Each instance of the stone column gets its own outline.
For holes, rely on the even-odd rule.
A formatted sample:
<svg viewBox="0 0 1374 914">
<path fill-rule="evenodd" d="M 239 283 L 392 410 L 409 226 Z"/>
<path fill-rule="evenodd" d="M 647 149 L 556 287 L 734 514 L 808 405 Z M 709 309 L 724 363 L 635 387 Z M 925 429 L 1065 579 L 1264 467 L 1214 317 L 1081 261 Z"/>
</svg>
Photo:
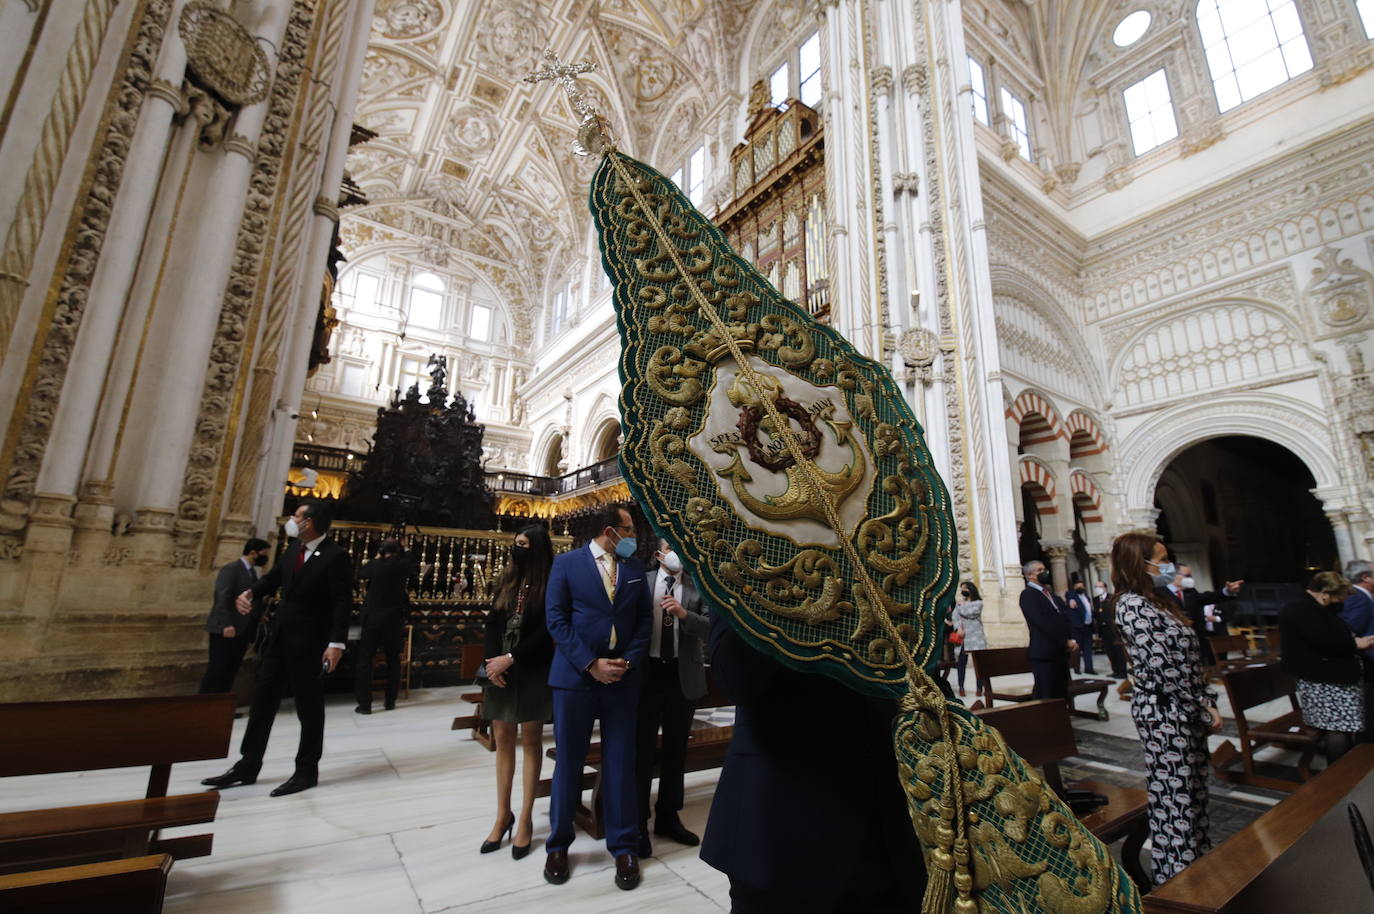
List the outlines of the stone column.
<svg viewBox="0 0 1374 914">
<path fill-rule="evenodd" d="M 1090 552 L 1089 556 L 1093 573 L 1094 582 L 1099 581 L 1106 583 L 1109 591 L 1112 590 L 1111 579 L 1110 553 L 1104 552 Z"/>
<path fill-rule="evenodd" d="M 1355 540 L 1348 516 L 1344 509 L 1326 509 L 1325 514 L 1331 525 L 1339 556 L 1342 566 L 1357 559 Z"/>
<path fill-rule="evenodd" d="M 1069 589 L 1069 581 L 1067 567 L 1067 560 L 1070 553 L 1071 544 L 1067 542 L 1050 542 L 1046 541 L 1041 544 L 1050 558 L 1050 570 L 1052 578 L 1052 588 L 1055 594 L 1062 594 Z"/>
</svg>

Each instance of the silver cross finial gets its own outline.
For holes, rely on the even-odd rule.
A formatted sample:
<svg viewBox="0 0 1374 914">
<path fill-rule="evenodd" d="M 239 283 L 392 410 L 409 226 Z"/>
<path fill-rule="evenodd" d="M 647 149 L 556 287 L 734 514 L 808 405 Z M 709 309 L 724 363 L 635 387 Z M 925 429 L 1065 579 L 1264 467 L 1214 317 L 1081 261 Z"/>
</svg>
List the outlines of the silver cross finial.
<svg viewBox="0 0 1374 914">
<path fill-rule="evenodd" d="M 532 84 L 555 79 L 565 91 L 575 112 L 581 117 L 578 141 L 573 150 L 580 155 L 599 154 L 611 145 L 609 125 L 595 109 L 577 82 L 577 76 L 594 71 L 596 66 L 590 59 L 565 65 L 551 49 L 546 49 L 544 56 L 547 65 L 522 78 L 526 82 Z"/>
</svg>

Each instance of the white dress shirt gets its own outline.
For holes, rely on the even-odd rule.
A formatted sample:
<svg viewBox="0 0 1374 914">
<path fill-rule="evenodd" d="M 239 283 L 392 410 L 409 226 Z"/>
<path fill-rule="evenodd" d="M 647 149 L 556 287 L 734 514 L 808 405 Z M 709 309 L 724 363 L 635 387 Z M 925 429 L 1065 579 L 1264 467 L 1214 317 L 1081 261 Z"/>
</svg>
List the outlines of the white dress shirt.
<svg viewBox="0 0 1374 914">
<path fill-rule="evenodd" d="M 617 583 L 617 558 L 615 554 L 604 549 L 594 538 L 589 544 L 592 556 L 604 581 L 609 580 L 612 604 Z M 608 642 L 608 649 L 615 649 L 617 642 L 617 635 L 613 621 L 612 623 Z"/>
<path fill-rule="evenodd" d="M 678 596 L 679 581 L 664 568 L 660 567 L 654 584 L 652 623 L 649 656 L 655 658 L 661 658 L 664 610 L 662 604 L 662 599 L 667 592 L 667 581 L 674 580 L 674 597 Z M 676 619 L 674 623 L 669 629 L 674 657 L 678 656 L 679 626 Z"/>
<path fill-rule="evenodd" d="M 316 555 L 316 551 L 328 534 L 324 534 L 304 544 L 305 556 L 302 565 Z M 328 647 L 342 650 L 346 650 L 346 644 L 337 642 L 329 642 Z"/>
</svg>

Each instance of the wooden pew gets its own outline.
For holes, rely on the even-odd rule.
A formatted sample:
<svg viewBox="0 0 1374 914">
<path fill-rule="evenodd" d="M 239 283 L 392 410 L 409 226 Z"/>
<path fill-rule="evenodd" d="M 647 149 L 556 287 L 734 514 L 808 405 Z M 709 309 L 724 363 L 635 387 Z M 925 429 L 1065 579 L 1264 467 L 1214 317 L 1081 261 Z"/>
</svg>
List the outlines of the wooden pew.
<svg viewBox="0 0 1374 914">
<path fill-rule="evenodd" d="M 144 766 L 151 766 L 145 798 L 61 808 L 0 813 L 0 872 L 105 859 L 163 853 L 179 858 L 209 855 L 214 837 L 210 834 L 159 839 L 159 829 L 214 821 L 220 795 L 212 791 L 168 797 L 167 790 L 173 762 L 227 758 L 235 704 L 232 694 L 162 698 L 0 704 L 0 733 L 7 734 L 0 756 L 0 777 Z"/>
<path fill-rule="evenodd" d="M 1353 808 L 1368 827 L 1374 827 L 1374 745 L 1355 748 L 1232 837 L 1144 897 L 1145 914 L 1285 914 L 1296 912 L 1374 912 L 1374 887 L 1356 848 Z"/>
<path fill-rule="evenodd" d="M 1217 777 L 1223 780 L 1291 792 L 1301 783 L 1256 775 L 1253 755 L 1255 750 L 1269 744 L 1297 750 L 1301 753 L 1298 768 L 1303 782 L 1312 778 L 1310 763 L 1321 743 L 1318 732 L 1303 725 L 1292 680 L 1280 670 L 1277 663 L 1264 663 L 1226 671 L 1222 678 L 1236 722 L 1240 743 L 1239 753 L 1232 742 L 1227 740 L 1211 753 L 1211 765 Z M 1270 721 L 1259 723 L 1250 722 L 1245 712 L 1252 708 L 1283 697 L 1289 698 L 1291 709 Z M 1233 771 L 1232 766 L 1239 758 L 1242 771 Z"/>
<path fill-rule="evenodd" d="M 463 700 L 474 704 L 473 714 L 454 717 L 450 730 L 471 729 L 473 738 L 490 751 L 495 751 L 495 744 L 491 733 L 490 722 L 482 715 L 483 693 L 480 689 L 460 696 Z M 460 677 L 465 678 L 473 678 L 484 659 L 484 646 L 480 644 L 468 644 L 463 646 L 460 662 Z"/>
<path fill-rule="evenodd" d="M 10 914 L 51 914 L 69 911 L 98 911 L 102 914 L 158 914 L 162 911 L 167 879 L 174 858 L 167 854 L 152 855 L 0 876 L 0 910 Z"/>
<path fill-rule="evenodd" d="M 733 726 L 715 726 L 697 721 L 690 732 L 685 757 L 685 772 L 692 772 L 722 767 L 733 733 Z M 588 786 L 593 790 L 590 805 L 579 802 L 574 821 L 589 835 L 597 839 L 605 838 L 601 799 L 601 742 L 594 742 L 589 748 L 585 763 L 586 767 L 594 769 L 594 774 L 583 773 L 583 790 Z M 551 778 L 540 781 L 538 796 L 547 796 L 552 784 Z M 548 758 L 557 760 L 556 746 L 546 752 Z M 660 773 L 657 762 L 654 767 L 654 777 Z M 661 748 L 661 734 L 657 743 Z"/>
<path fill-rule="evenodd" d="M 985 722 L 999 731 L 1010 748 L 1029 764 L 1042 770 L 1045 782 L 1063 798 L 1066 790 L 1059 768 L 1060 762 L 1077 754 L 1077 745 L 1065 704 L 1061 699 L 1032 701 L 1005 708 L 979 709 L 974 712 Z M 1141 850 L 1148 835 L 1148 794 L 1142 789 L 1085 779 L 1070 786 L 1106 796 L 1109 802 L 1077 818 L 1097 838 L 1107 845 L 1123 838 L 1122 859 L 1127 873 L 1142 891 L 1147 891 L 1152 882 L 1141 864 Z"/>
<path fill-rule="evenodd" d="M 685 771 L 690 772 L 713 769 L 722 766 L 733 734 L 733 726 L 720 726 L 694 720 L 689 736 L 685 759 Z M 581 790 L 592 789 L 591 805 L 579 803 L 575 818 L 576 823 L 590 835 L 599 839 L 604 837 L 604 826 L 601 819 L 601 744 L 597 742 L 590 745 L 585 765 L 593 771 L 584 771 Z M 694 708 L 700 710 L 733 706 L 733 702 L 719 689 L 708 665 L 706 669 L 708 691 L 695 703 Z M 550 796 L 552 781 L 550 777 L 540 781 L 536 796 Z M 547 757 L 556 761 L 556 746 L 546 751 Z M 654 768 L 654 777 L 660 774 L 657 762 Z M 661 748 L 661 734 L 656 745 Z"/>
<path fill-rule="evenodd" d="M 975 682 L 984 684 L 979 694 L 985 708 L 993 708 L 993 699 L 1020 703 L 1033 700 L 1031 688 L 997 690 L 991 680 L 999 676 L 1030 673 L 1031 667 L 1027 647 L 990 649 L 969 652 L 974 664 Z M 1070 713 L 1091 719 L 1107 720 L 1109 715 L 1105 705 L 1108 688 L 1115 684 L 1111 680 L 1085 677 L 1070 677 L 1068 693 L 1068 706 Z M 1073 704 L 1078 695 L 1097 693 L 1097 711 L 1078 710 Z"/>
</svg>

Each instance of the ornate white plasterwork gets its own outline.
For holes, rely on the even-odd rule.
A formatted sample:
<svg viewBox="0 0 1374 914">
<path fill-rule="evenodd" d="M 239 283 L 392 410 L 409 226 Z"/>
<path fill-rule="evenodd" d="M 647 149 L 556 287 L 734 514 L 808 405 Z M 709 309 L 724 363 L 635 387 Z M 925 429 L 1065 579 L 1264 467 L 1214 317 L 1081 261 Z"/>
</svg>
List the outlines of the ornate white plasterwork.
<svg viewBox="0 0 1374 914">
<path fill-rule="evenodd" d="M 1118 478 L 1122 481 L 1125 509 L 1131 514 L 1152 508 L 1157 483 L 1166 466 L 1179 454 L 1198 442 L 1229 435 L 1246 435 L 1272 441 L 1287 448 L 1303 460 L 1316 481 L 1316 489 L 1341 485 L 1342 475 L 1327 425 L 1314 411 L 1311 404 L 1287 395 L 1261 391 L 1240 391 L 1231 393 L 1209 394 L 1161 410 L 1127 435 L 1117 450 L 1121 460 Z"/>
</svg>

